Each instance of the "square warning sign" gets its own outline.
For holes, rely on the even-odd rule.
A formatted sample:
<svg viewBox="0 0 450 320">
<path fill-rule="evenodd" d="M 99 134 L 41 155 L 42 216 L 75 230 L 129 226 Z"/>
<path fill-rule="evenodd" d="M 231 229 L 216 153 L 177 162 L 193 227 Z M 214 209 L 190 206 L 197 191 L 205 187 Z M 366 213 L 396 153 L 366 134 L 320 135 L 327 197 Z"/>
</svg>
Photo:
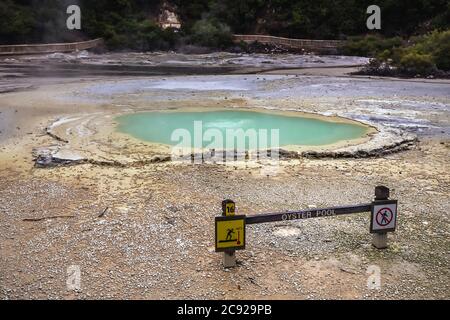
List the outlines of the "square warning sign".
<svg viewBox="0 0 450 320">
<path fill-rule="evenodd" d="M 387 200 L 383 201 L 375 201 L 372 205 L 371 216 L 370 233 L 379 233 L 390 232 L 395 231 L 396 226 L 397 214 L 397 200 Z"/>
<path fill-rule="evenodd" d="M 245 249 L 245 215 L 236 216 L 216 217 L 215 222 L 215 246 L 216 252 L 219 252 L 233 249 L 236 250 L 240 250 Z"/>
</svg>

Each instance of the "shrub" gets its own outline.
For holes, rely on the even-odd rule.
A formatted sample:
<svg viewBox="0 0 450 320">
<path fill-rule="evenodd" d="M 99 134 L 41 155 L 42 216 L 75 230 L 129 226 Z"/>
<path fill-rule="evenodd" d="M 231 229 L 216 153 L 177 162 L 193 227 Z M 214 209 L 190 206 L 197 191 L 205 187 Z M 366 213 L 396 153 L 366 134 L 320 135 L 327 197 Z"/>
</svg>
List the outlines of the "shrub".
<svg viewBox="0 0 450 320">
<path fill-rule="evenodd" d="M 348 51 L 347 52 L 360 54 L 369 52 L 374 53 L 376 58 L 372 65 L 367 66 L 362 72 L 368 74 L 377 74 L 384 75 L 389 71 L 395 72 L 399 75 L 405 75 L 409 76 L 419 74 L 424 76 L 431 75 L 446 76 L 450 68 L 450 30 L 445 31 L 434 31 L 427 35 L 411 38 L 406 44 L 398 39 L 399 38 L 378 40 L 373 36 L 362 39 L 350 41 L 346 47 Z M 387 70 L 386 65 L 391 66 L 391 71 Z M 378 62 L 378 66 L 373 64 Z"/>
<path fill-rule="evenodd" d="M 192 43 L 197 44 L 203 46 L 219 48 L 224 48 L 230 46 L 232 43 L 232 34 L 228 26 L 215 20 L 209 19 L 204 19 L 196 22 L 192 28 L 191 33 L 192 33 L 191 38 Z"/>
<path fill-rule="evenodd" d="M 104 37 L 107 48 L 114 50 L 129 49 L 141 51 L 160 50 L 168 50 L 174 48 L 181 34 L 172 29 L 163 30 L 155 23 L 149 20 L 138 21 L 137 19 L 124 19 L 124 21 L 119 24 L 113 24 L 108 21 L 99 23 L 96 27 L 97 29 L 101 30 L 101 36 Z"/>
<path fill-rule="evenodd" d="M 344 54 L 349 55 L 353 55 L 370 57 L 374 57 L 378 56 L 381 52 L 390 52 L 396 48 L 401 47 L 404 41 L 399 37 L 389 38 L 384 38 L 377 36 L 373 35 L 369 35 L 364 37 L 354 37 L 349 39 L 342 49 Z"/>
<path fill-rule="evenodd" d="M 415 43 L 416 42 L 412 48 L 412 50 L 421 54 L 430 54 L 432 58 L 438 69 L 446 71 L 450 70 L 450 30 L 441 32 L 435 31 L 425 36 L 415 39 Z"/>
<path fill-rule="evenodd" d="M 432 55 L 428 54 L 422 54 L 415 52 L 409 52 L 402 56 L 399 62 L 399 68 L 404 72 L 408 74 L 414 74 L 427 75 L 432 73 L 436 71 L 436 65 L 434 64 Z"/>
</svg>

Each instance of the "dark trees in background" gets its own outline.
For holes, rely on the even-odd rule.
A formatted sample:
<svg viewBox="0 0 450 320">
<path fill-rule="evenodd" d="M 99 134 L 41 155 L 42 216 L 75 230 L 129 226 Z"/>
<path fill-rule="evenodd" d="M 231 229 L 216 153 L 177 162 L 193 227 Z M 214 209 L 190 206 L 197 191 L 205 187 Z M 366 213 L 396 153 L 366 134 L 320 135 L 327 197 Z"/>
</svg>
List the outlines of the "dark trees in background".
<svg viewBox="0 0 450 320">
<path fill-rule="evenodd" d="M 367 0 L 235 0 L 211 0 L 210 11 L 230 26 L 233 31 L 239 33 L 254 33 L 257 27 L 269 34 L 297 38 L 336 38 L 367 33 L 366 22 L 367 17 L 366 10 L 368 6 L 375 3 L 382 8 L 382 29 L 380 33 L 385 36 L 409 36 L 420 30 L 440 28 L 448 28 L 450 21 L 450 5 L 448 0 L 381 0 L 375 1 Z M 191 6 L 197 1 L 190 1 Z"/>
<path fill-rule="evenodd" d="M 220 46 L 229 42 L 230 33 L 241 33 L 245 34 L 258 33 L 297 38 L 337 39 L 374 32 L 366 29 L 366 8 L 374 2 L 370 0 L 174 0 L 167 1 L 175 6 L 184 26 L 180 32 L 176 33 L 170 30 L 161 30 L 155 21 L 163 0 L 0 0 L 0 44 L 74 41 L 104 36 L 109 47 L 113 49 L 126 48 L 139 50 L 167 49 L 174 46 L 181 37 L 186 41 L 203 45 Z M 403 38 L 437 29 L 448 29 L 450 21 L 450 2 L 446 0 L 379 0 L 375 3 L 382 8 L 382 30 L 375 32 L 385 37 L 399 36 Z M 66 9 L 69 4 L 79 4 L 82 10 L 82 32 L 67 30 L 65 24 L 67 16 Z"/>
</svg>

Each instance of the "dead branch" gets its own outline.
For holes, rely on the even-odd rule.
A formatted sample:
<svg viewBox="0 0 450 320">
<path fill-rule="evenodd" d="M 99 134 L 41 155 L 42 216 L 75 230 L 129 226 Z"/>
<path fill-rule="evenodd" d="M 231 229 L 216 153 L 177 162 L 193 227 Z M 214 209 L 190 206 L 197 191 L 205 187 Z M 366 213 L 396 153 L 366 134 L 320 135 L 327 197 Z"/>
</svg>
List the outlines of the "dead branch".
<svg viewBox="0 0 450 320">
<path fill-rule="evenodd" d="M 58 216 L 53 216 L 37 218 L 25 218 L 21 221 L 29 222 L 33 222 L 47 220 L 51 219 L 64 218 L 73 218 L 76 216 L 72 215 L 60 215 Z"/>
<path fill-rule="evenodd" d="M 109 207 L 106 207 L 103 211 L 103 212 L 98 215 L 99 218 L 103 217 L 106 213 L 108 211 Z"/>
</svg>

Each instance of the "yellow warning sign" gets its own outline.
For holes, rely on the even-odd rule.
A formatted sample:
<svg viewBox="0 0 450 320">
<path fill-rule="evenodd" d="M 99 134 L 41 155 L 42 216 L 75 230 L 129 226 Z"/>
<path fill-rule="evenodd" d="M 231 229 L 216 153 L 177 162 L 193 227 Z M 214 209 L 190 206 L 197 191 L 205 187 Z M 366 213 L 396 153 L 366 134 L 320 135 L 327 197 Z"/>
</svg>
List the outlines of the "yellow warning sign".
<svg viewBox="0 0 450 320">
<path fill-rule="evenodd" d="M 239 250 L 245 249 L 245 215 L 238 216 L 216 217 L 215 223 L 216 243 L 215 242 L 216 252 L 218 252 L 232 249 Z"/>
</svg>

